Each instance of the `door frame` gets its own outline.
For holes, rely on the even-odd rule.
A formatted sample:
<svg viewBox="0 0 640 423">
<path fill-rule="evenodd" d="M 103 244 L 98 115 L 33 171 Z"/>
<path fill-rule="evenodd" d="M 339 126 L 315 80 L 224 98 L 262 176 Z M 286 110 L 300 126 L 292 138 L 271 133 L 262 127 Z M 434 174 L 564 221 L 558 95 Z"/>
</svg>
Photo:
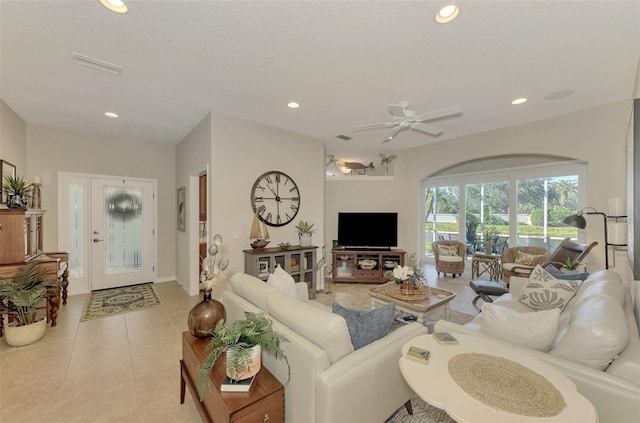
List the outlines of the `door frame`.
<svg viewBox="0 0 640 423">
<path fill-rule="evenodd" d="M 183 287 L 191 296 L 195 295 L 199 295 L 200 271 L 199 248 L 198 249 L 199 239 L 199 208 L 199 178 L 202 173 L 206 173 L 207 179 L 207 249 L 210 244 L 211 234 L 211 188 L 211 177 L 210 166 L 208 165 L 197 169 L 188 174 L 188 188 L 187 201 L 189 205 L 187 212 L 188 266 L 188 287 Z"/>
<path fill-rule="evenodd" d="M 73 172 L 57 171 L 58 201 L 58 223 L 57 227 L 58 231 L 58 251 L 69 251 L 68 245 L 67 206 L 68 202 L 66 184 L 67 186 L 67 178 L 72 178 L 78 180 L 84 180 L 84 185 L 87 190 L 84 197 L 86 208 L 86 217 L 84 224 L 85 234 L 84 255 L 85 261 L 84 265 L 88 276 L 82 279 L 75 279 L 69 274 L 69 294 L 72 295 L 82 294 L 91 292 L 91 281 L 90 276 L 92 271 L 90 258 L 91 240 L 91 214 L 92 210 L 91 191 L 91 178 L 123 179 L 134 181 L 152 183 L 154 194 L 152 199 L 153 207 L 153 234 L 154 232 L 152 259 L 153 257 L 153 283 L 157 282 L 158 245 L 158 211 L 157 180 L 146 178 L 99 174 L 77 173 Z"/>
</svg>

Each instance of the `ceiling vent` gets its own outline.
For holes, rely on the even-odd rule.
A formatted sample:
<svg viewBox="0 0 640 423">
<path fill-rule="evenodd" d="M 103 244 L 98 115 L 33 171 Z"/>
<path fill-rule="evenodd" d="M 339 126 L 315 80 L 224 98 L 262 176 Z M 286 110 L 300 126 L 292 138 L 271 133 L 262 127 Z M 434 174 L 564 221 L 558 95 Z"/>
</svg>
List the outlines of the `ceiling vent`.
<svg viewBox="0 0 640 423">
<path fill-rule="evenodd" d="M 340 134 L 342 135 L 337 135 L 336 138 L 347 141 L 352 139 L 353 138 L 346 135 Z"/>
<path fill-rule="evenodd" d="M 86 56 L 78 53 L 72 52 L 73 61 L 77 64 L 97 70 L 111 74 L 121 76 L 123 71 L 123 67 Z"/>
</svg>

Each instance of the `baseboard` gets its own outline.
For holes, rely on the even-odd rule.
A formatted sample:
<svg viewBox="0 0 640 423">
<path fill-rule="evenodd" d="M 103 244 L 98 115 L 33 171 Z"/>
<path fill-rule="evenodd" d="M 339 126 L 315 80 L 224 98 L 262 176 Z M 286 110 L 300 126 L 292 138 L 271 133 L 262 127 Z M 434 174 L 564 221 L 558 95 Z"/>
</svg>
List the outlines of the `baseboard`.
<svg viewBox="0 0 640 423">
<path fill-rule="evenodd" d="M 155 281 L 155 283 L 161 283 L 168 282 L 177 281 L 177 278 L 174 276 L 168 276 L 170 277 L 157 278 Z"/>
</svg>

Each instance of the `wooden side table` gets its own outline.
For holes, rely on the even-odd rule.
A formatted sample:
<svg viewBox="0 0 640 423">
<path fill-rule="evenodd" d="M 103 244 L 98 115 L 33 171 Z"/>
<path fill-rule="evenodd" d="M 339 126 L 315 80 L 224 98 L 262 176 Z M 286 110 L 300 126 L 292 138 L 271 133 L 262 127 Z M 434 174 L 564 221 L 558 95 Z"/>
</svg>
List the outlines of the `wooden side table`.
<svg viewBox="0 0 640 423">
<path fill-rule="evenodd" d="M 500 260 L 500 255 L 489 254 L 475 253 L 472 256 L 472 279 L 477 279 L 481 274 L 488 273 L 490 280 L 498 281 L 501 275 Z"/>
<path fill-rule="evenodd" d="M 196 384 L 199 364 L 208 356 L 205 349 L 210 339 L 202 339 L 194 337 L 186 330 L 182 337 L 182 360 L 180 360 L 181 374 L 181 386 L 180 403 L 184 404 L 185 389 L 187 385 L 204 422 L 247 423 L 263 422 L 274 423 L 284 423 L 284 386 L 263 366 L 256 378 L 249 392 L 220 392 L 219 387 L 225 376 L 225 360 L 223 355 L 215 364 L 210 375 L 210 384 L 211 388 L 206 390 L 203 400 L 199 400 Z"/>
</svg>

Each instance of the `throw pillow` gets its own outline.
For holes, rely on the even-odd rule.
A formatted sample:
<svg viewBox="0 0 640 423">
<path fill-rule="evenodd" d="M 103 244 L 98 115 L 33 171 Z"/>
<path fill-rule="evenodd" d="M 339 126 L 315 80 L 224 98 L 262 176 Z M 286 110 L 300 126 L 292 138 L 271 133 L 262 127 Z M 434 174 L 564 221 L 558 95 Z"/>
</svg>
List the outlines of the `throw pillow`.
<svg viewBox="0 0 640 423">
<path fill-rule="evenodd" d="M 556 308 L 542 311 L 521 313 L 489 303 L 484 303 L 482 307 L 482 324 L 479 330 L 488 335 L 510 342 L 544 352 L 548 352 L 558 332 L 560 309 Z"/>
<path fill-rule="evenodd" d="M 516 264 L 521 264 L 530 266 L 534 266 L 542 262 L 545 256 L 546 255 L 536 255 L 525 253 L 521 251 L 518 251 L 515 261 Z"/>
<path fill-rule="evenodd" d="M 564 280 L 556 279 L 546 271 L 538 264 L 531 273 L 527 283 L 521 290 L 520 301 L 535 310 L 546 310 L 556 308 L 563 310 L 569 301 L 575 294 L 582 281 L 578 280 Z"/>
<path fill-rule="evenodd" d="M 278 289 L 284 293 L 294 298 L 298 298 L 295 282 L 292 276 L 290 275 L 278 265 L 272 274 L 269 275 L 267 282 L 267 286 L 272 286 Z"/>
<path fill-rule="evenodd" d="M 437 249 L 439 254 L 445 256 L 457 256 L 458 249 L 459 248 L 455 246 L 451 246 L 436 244 Z"/>
<path fill-rule="evenodd" d="M 388 334 L 395 312 L 395 304 L 391 303 L 379 308 L 368 310 L 360 310 L 344 307 L 337 303 L 333 303 L 332 308 L 333 312 L 345 318 L 354 349 L 358 349 L 367 345 L 372 342 L 385 336 Z"/>
<path fill-rule="evenodd" d="M 545 268 L 547 272 L 557 279 L 568 280 L 578 280 L 583 281 L 587 279 L 590 273 L 582 273 L 566 272 L 555 267 L 550 265 Z"/>
</svg>

